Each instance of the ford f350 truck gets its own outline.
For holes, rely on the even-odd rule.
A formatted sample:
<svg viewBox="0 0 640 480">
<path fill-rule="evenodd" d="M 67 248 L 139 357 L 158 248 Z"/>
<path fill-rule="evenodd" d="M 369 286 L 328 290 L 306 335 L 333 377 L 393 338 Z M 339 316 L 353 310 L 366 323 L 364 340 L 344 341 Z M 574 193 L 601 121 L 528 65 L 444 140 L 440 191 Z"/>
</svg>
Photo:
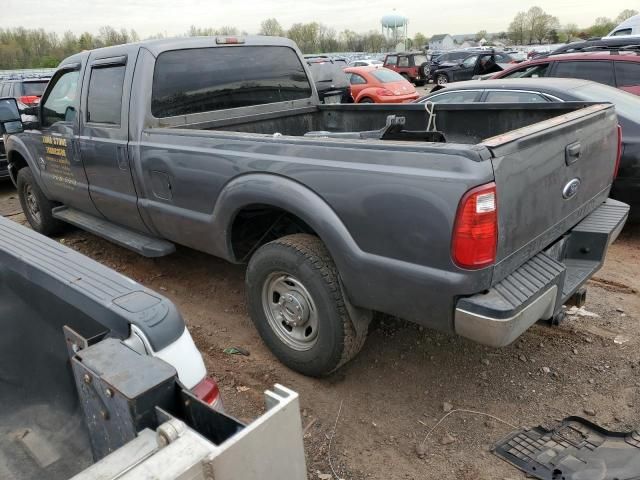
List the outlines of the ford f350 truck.
<svg viewBox="0 0 640 480">
<path fill-rule="evenodd" d="M 607 198 L 620 156 L 620 136 L 614 108 L 611 104 L 438 105 L 432 110 L 420 104 L 386 105 L 322 105 L 298 48 L 287 39 L 264 37 L 214 37 L 156 40 L 83 52 L 62 61 L 34 113 L 39 121 L 22 125 L 14 113 L 4 117 L 9 168 L 28 221 L 36 231 L 50 235 L 68 222 L 149 257 L 168 255 L 178 243 L 237 263 L 248 263 L 246 279 L 248 309 L 258 332 L 276 356 L 288 366 L 307 375 L 327 375 L 355 356 L 364 343 L 372 311 L 382 312 L 497 347 L 509 344 L 536 321 L 553 318 L 603 262 L 607 248 L 623 227 L 629 207 Z"/>
</svg>

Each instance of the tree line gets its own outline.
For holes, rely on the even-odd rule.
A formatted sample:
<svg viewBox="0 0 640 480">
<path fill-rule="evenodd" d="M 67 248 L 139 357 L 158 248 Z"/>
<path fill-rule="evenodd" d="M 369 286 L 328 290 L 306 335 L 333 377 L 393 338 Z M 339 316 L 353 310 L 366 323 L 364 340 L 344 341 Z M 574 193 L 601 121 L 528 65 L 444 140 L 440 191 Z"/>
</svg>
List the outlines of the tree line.
<svg viewBox="0 0 640 480">
<path fill-rule="evenodd" d="M 631 16 L 638 14 L 638 10 L 625 9 L 614 19 L 606 17 L 598 17 L 592 25 L 586 28 L 580 28 L 574 23 L 560 24 L 558 18 L 546 12 L 538 6 L 534 6 L 527 11 L 518 12 L 510 24 L 507 32 L 496 35 L 501 39 L 517 45 L 526 45 L 548 43 L 566 43 L 582 39 L 605 36 L 617 25 Z"/>
<path fill-rule="evenodd" d="M 0 30 L 0 69 L 47 68 L 55 67 L 64 58 L 80 51 L 137 41 L 141 39 L 135 30 L 117 29 L 105 25 L 96 33 L 86 32 L 78 35 L 68 31 L 62 35 L 40 29 L 29 29 L 22 27 Z M 517 14 L 509 26 L 508 31 L 492 35 L 481 29 L 475 36 L 476 40 L 498 41 L 515 44 L 556 43 L 605 35 L 619 23 L 638 12 L 630 9 L 624 10 L 614 19 L 599 16 L 592 26 L 582 29 L 572 22 L 562 26 L 556 17 L 536 6 Z M 317 53 L 351 51 L 380 52 L 394 50 L 396 41 L 386 38 L 379 30 L 361 33 L 348 29 L 339 32 L 319 22 L 295 23 L 288 29 L 283 28 L 276 18 L 268 18 L 261 23 L 259 34 L 288 37 L 297 43 L 303 53 Z M 192 26 L 183 36 L 247 35 L 231 25 L 218 28 L 203 28 Z M 429 37 L 417 32 L 413 37 L 407 40 L 407 47 L 421 49 L 428 43 Z M 149 38 L 161 38 L 162 33 Z"/>
</svg>

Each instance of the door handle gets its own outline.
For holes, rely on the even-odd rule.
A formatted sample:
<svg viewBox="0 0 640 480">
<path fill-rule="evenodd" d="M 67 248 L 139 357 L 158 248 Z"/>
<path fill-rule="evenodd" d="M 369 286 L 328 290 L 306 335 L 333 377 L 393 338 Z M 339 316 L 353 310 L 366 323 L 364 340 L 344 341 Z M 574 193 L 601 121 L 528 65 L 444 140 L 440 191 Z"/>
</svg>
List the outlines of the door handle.
<svg viewBox="0 0 640 480">
<path fill-rule="evenodd" d="M 571 165 L 579 159 L 581 155 L 581 146 L 580 142 L 576 142 L 569 145 L 565 147 L 565 160 L 567 166 Z"/>
</svg>

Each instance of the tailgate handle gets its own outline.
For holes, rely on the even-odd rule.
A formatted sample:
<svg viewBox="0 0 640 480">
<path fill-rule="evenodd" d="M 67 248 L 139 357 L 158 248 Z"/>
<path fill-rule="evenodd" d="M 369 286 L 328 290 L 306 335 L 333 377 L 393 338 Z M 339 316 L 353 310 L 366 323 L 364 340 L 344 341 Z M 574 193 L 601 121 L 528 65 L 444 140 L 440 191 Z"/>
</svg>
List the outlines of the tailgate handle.
<svg viewBox="0 0 640 480">
<path fill-rule="evenodd" d="M 580 158 L 581 152 L 581 146 L 580 142 L 576 142 L 566 146 L 565 152 L 565 159 L 568 166 L 576 162 Z"/>
</svg>

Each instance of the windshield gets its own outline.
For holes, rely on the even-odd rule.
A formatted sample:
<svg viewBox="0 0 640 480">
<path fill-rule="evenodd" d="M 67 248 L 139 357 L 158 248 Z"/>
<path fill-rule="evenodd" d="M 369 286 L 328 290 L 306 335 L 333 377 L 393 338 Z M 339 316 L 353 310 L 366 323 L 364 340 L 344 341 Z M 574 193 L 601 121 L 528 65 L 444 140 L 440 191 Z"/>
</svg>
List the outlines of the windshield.
<svg viewBox="0 0 640 480">
<path fill-rule="evenodd" d="M 615 105 L 616 111 L 619 115 L 627 118 L 634 119 L 640 117 L 640 97 L 606 85 L 595 83 L 589 83 L 573 89 L 572 92 L 581 99 L 589 101 L 601 101 L 610 102 Z"/>
<path fill-rule="evenodd" d="M 393 71 L 386 69 L 381 69 L 370 72 L 376 79 L 382 83 L 387 83 L 405 81 L 404 77 Z"/>
<path fill-rule="evenodd" d="M 37 82 L 23 82 L 23 91 L 25 96 L 42 96 L 48 82 L 47 80 Z"/>
</svg>

